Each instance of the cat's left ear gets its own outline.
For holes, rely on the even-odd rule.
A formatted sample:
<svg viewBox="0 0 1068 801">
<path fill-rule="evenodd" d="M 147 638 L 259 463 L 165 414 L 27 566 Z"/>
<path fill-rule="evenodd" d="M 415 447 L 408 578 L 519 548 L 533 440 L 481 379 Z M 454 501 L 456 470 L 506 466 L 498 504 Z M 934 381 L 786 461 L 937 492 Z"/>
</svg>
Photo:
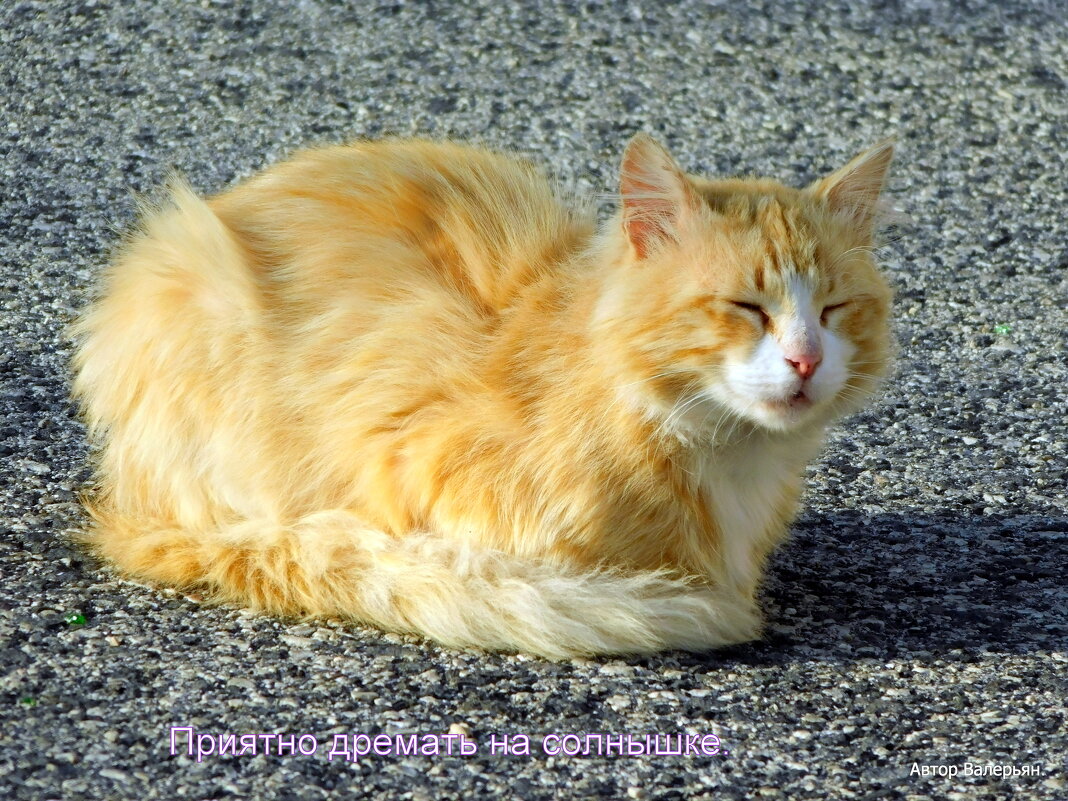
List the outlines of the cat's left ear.
<svg viewBox="0 0 1068 801">
<path fill-rule="evenodd" d="M 679 227 L 698 207 L 698 199 L 688 179 L 665 148 L 649 136 L 641 133 L 632 138 L 625 149 L 620 172 L 620 190 L 624 230 L 639 260 L 645 257 L 654 249 L 666 241 L 677 240 Z"/>
<path fill-rule="evenodd" d="M 888 169 L 893 158 L 894 146 L 893 140 L 888 139 L 861 153 L 840 169 L 811 185 L 808 190 L 825 199 L 832 211 L 848 217 L 858 231 L 864 234 L 871 233 Z"/>
</svg>

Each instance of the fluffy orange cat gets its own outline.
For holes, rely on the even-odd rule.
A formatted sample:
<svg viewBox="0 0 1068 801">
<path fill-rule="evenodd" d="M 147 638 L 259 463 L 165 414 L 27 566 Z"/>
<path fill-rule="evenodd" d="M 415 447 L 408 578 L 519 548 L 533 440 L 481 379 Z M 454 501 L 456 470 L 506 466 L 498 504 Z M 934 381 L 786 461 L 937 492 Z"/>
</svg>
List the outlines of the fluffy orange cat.
<svg viewBox="0 0 1068 801">
<path fill-rule="evenodd" d="M 100 452 L 90 542 L 125 573 L 286 615 L 338 616 L 423 635 L 449 645 L 528 652 L 549 657 L 709 648 L 759 637 L 762 620 L 755 596 L 766 559 L 795 514 L 803 469 L 821 445 L 827 425 L 868 398 L 887 366 L 889 288 L 871 259 L 873 218 L 893 149 L 883 143 L 802 191 L 761 179 L 711 181 L 685 174 L 659 144 L 641 134 L 628 143 L 621 167 L 619 214 L 597 234 L 589 216 L 564 206 L 546 179 L 521 160 L 455 144 L 391 140 L 307 151 L 206 202 L 176 183 L 166 206 L 150 211 L 109 270 L 101 297 L 77 323 L 76 392 Z"/>
</svg>

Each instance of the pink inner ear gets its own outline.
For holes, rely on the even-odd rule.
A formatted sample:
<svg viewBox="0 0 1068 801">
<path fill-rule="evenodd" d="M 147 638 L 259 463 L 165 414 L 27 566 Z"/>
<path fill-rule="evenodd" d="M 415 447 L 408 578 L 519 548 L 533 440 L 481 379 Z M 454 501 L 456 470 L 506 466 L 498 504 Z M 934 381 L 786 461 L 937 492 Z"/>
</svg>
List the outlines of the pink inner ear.
<svg viewBox="0 0 1068 801">
<path fill-rule="evenodd" d="M 623 225 L 638 258 L 644 258 L 660 242 L 674 237 L 689 191 L 684 177 L 667 152 L 649 137 L 636 137 L 628 147 L 621 166 L 620 189 L 623 211 Z"/>
<path fill-rule="evenodd" d="M 639 258 L 644 258 L 655 244 L 670 237 L 677 221 L 678 212 L 677 204 L 657 190 L 657 186 L 636 179 L 630 180 L 621 181 L 624 211 L 624 225 L 629 239 Z"/>
</svg>

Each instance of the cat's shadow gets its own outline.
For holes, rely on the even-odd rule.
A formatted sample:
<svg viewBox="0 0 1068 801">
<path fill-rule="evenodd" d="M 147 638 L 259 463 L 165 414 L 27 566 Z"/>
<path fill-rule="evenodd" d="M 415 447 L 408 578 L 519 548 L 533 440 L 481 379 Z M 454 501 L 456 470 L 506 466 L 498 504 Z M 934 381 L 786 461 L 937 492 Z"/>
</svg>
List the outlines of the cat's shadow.
<svg viewBox="0 0 1068 801">
<path fill-rule="evenodd" d="M 1034 653 L 1068 649 L 1068 520 L 1062 516 L 975 516 L 912 514 L 808 513 L 795 524 L 793 540 L 774 557 L 763 597 L 769 623 L 763 641 L 685 660 L 775 664 L 811 659 L 846 663 L 864 658 L 881 660 L 898 659 L 978 658 L 983 653 Z"/>
</svg>

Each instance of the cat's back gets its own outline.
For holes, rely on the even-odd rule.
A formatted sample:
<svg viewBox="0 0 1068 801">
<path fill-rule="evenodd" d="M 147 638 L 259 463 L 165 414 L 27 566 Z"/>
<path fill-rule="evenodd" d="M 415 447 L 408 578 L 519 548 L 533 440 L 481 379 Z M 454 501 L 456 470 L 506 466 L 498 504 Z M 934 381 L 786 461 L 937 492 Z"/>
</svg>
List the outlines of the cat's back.
<svg viewBox="0 0 1068 801">
<path fill-rule="evenodd" d="M 590 235 L 590 222 L 561 203 L 548 180 L 521 160 L 453 143 L 386 141 L 308 150 L 205 202 L 180 182 L 173 186 L 169 203 L 148 212 L 111 263 L 98 298 L 72 329 L 79 341 L 75 387 L 94 435 L 111 437 L 103 470 L 140 476 L 123 484 L 133 494 L 115 502 L 133 507 L 143 503 L 140 487 L 158 487 L 153 497 L 183 497 L 188 508 L 209 508 L 189 499 L 189 488 L 204 483 L 192 459 L 188 476 L 153 453 L 217 453 L 209 482 L 236 507 L 257 503 L 253 486 L 270 495 L 299 453 L 330 466 L 317 442 L 350 458 L 369 432 L 399 410 L 447 396 L 477 372 L 489 334 L 525 288 L 563 268 Z"/>
<path fill-rule="evenodd" d="M 263 285 L 295 302 L 317 302 L 315 296 L 341 293 L 382 300 L 433 290 L 456 294 L 456 299 L 490 315 L 508 306 L 518 290 L 555 268 L 588 238 L 593 227 L 585 215 L 566 208 L 547 179 L 523 160 L 474 147 L 417 140 L 393 140 L 312 149 L 270 169 L 210 202 L 212 210 L 243 244 Z"/>
</svg>

